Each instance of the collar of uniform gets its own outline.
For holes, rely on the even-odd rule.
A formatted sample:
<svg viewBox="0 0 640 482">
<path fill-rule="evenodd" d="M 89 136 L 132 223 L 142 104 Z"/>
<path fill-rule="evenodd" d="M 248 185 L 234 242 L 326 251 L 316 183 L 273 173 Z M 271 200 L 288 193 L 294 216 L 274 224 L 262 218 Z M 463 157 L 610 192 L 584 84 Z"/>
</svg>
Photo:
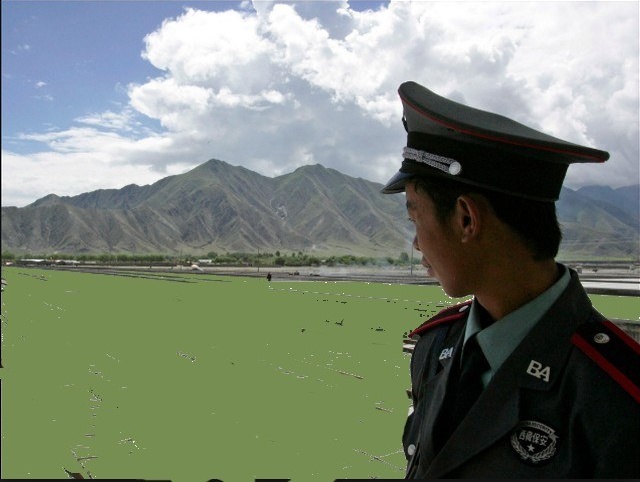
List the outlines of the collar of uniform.
<svg viewBox="0 0 640 482">
<path fill-rule="evenodd" d="M 478 342 L 491 368 L 488 372 L 483 375 L 483 380 L 485 387 L 495 373 L 527 334 L 559 297 L 569 284 L 571 275 L 564 265 L 558 264 L 562 274 L 559 280 L 541 295 L 484 329 L 481 329 L 480 317 L 482 308 L 474 298 L 465 329 L 465 344 L 470 337 L 477 333 Z"/>
</svg>

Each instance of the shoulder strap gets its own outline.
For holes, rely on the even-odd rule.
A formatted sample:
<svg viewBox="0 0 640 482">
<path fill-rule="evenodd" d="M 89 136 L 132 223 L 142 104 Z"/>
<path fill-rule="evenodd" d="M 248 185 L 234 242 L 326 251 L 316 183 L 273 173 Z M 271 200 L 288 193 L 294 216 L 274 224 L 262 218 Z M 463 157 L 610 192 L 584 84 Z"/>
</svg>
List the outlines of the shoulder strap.
<svg viewBox="0 0 640 482">
<path fill-rule="evenodd" d="M 609 320 L 603 321 L 590 322 L 580 325 L 570 341 L 583 352 L 601 368 L 640 404 L 640 355 L 640 345 Z"/>
<path fill-rule="evenodd" d="M 437 314 L 412 331 L 409 335 L 409 337 L 413 337 L 415 335 L 422 335 L 427 331 L 440 325 L 458 320 L 468 315 L 468 310 L 473 300 L 469 300 L 469 301 L 446 308 L 442 310 Z"/>
</svg>

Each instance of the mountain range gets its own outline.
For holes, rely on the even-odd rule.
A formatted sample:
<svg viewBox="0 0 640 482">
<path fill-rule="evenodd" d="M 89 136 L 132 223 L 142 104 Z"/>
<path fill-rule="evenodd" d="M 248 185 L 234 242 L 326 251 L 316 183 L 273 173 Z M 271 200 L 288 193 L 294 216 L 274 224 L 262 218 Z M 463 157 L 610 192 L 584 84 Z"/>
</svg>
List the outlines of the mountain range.
<svg viewBox="0 0 640 482">
<path fill-rule="evenodd" d="M 166 177 L 151 185 L 140 186 L 132 184 L 119 189 L 103 189 L 65 198 L 52 193 L 25 207 L 2 207 L 1 226 L 2 251 L 17 254 L 72 254 L 95 253 L 164 254 L 223 252 L 290 251 L 321 255 L 334 254 L 352 254 L 362 256 L 396 256 L 410 250 L 413 231 L 407 219 L 404 195 L 381 195 L 382 185 L 318 165 L 303 166 L 291 173 L 272 178 L 213 158 L 184 174 Z M 616 189 L 600 186 L 584 187 L 576 191 L 563 187 L 557 213 L 565 233 L 560 256 L 569 259 L 614 259 L 637 260 L 640 255 L 639 241 L 640 221 L 640 184 Z"/>
</svg>

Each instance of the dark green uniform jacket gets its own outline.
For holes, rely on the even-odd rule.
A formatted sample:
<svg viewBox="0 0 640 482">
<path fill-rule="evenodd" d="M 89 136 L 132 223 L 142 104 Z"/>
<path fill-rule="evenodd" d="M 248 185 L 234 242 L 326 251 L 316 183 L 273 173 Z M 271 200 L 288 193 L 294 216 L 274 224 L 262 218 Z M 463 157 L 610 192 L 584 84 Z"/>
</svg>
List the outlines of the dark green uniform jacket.
<svg viewBox="0 0 640 482">
<path fill-rule="evenodd" d="M 413 410 L 404 428 L 403 443 L 408 462 L 406 478 L 640 478 L 640 346 L 594 309 L 576 274 L 573 270 L 568 287 L 501 366 L 458 427 L 438 452 L 434 446 L 433 428 L 443 402 L 452 360 L 461 345 L 470 302 L 448 308 L 414 331 L 413 337 L 419 337 L 412 354 L 411 367 Z"/>
</svg>

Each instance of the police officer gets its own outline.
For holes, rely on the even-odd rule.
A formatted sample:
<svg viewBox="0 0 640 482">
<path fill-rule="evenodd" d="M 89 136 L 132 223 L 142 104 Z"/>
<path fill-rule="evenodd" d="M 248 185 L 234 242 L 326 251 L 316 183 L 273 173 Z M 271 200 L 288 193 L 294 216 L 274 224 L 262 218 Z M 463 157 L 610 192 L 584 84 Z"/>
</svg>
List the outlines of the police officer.
<svg viewBox="0 0 640 482">
<path fill-rule="evenodd" d="M 429 276 L 436 278 L 451 297 L 473 297 L 440 313 L 410 333 L 417 341 L 410 362 L 412 410 L 403 433 L 408 479 L 433 478 L 640 478 L 640 346 L 593 308 L 576 272 L 555 261 L 561 238 L 555 207 L 568 165 L 577 162 L 605 162 L 610 155 L 606 152 L 560 140 L 504 117 L 448 100 L 413 82 L 403 83 L 399 89 L 407 138 L 401 169 L 383 188 L 383 193 L 406 193 L 408 215 L 415 225 L 414 247 L 420 251 Z"/>
</svg>

